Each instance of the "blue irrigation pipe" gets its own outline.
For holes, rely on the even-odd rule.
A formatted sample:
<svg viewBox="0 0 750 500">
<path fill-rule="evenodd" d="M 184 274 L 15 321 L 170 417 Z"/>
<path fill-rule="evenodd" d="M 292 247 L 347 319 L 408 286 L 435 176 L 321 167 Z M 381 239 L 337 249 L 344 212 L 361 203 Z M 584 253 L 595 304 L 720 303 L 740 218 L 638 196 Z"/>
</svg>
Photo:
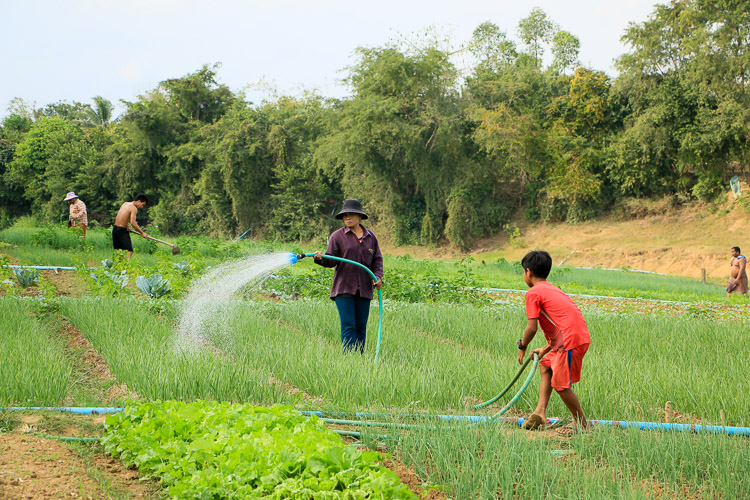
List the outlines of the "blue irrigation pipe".
<svg viewBox="0 0 750 500">
<path fill-rule="evenodd" d="M 123 411 L 123 408 L 115 407 L 0 407 L 0 411 L 51 411 L 66 412 L 80 414 L 98 414 L 115 413 Z"/>
<path fill-rule="evenodd" d="M 36 269 L 39 270 L 75 270 L 75 267 L 59 266 L 38 266 L 16 265 L 4 265 L 1 267 L 16 268 Z"/>
<path fill-rule="evenodd" d="M 568 293 L 568 295 L 577 297 L 592 298 L 609 299 L 613 300 L 640 301 L 659 303 L 665 303 L 687 305 L 695 304 L 696 302 L 677 301 L 660 299 L 656 299 L 633 297 L 611 296 L 594 295 L 586 294 Z M 525 295 L 528 291 L 528 290 L 502 288 L 484 288 L 484 290 L 494 292 L 499 292 L 520 293 Z"/>
<path fill-rule="evenodd" d="M 242 235 L 235 240 L 233 241 L 236 242 L 244 238 L 252 229 L 252 227 L 246 230 Z"/>
<path fill-rule="evenodd" d="M 383 310 L 382 291 L 378 288 L 379 315 L 378 332 L 376 350 L 374 360 L 376 364 L 379 359 L 382 337 Z M 323 254 L 321 257 L 336 261 L 355 265 L 367 271 L 373 280 L 377 282 L 378 278 L 374 274 L 369 268 L 359 262 L 330 255 Z M 290 253 L 290 263 L 294 264 L 299 260 L 305 257 L 313 257 L 315 253 L 299 254 Z"/>
<path fill-rule="evenodd" d="M 723 434 L 735 436 L 750 436 L 750 427 L 744 427 L 696 424 L 678 424 L 651 422 L 604 420 L 589 420 L 589 424 L 623 428 L 636 428 L 642 430 L 651 430 L 716 434 Z M 439 419 L 449 421 L 468 421 L 473 422 L 504 421 L 516 424 L 520 426 L 525 422 L 524 418 L 469 415 L 415 414 L 392 414 L 357 412 L 353 415 L 362 418 L 375 417 L 426 418 Z M 52 411 L 67 412 L 79 414 L 100 414 L 121 412 L 125 408 L 113 407 L 0 407 L 0 411 Z M 316 411 L 297 411 L 301 415 L 324 417 L 331 414 L 330 412 Z M 554 424 L 561 420 L 556 418 L 548 418 L 547 423 Z M 340 416 L 346 416 L 342 412 Z"/>
</svg>

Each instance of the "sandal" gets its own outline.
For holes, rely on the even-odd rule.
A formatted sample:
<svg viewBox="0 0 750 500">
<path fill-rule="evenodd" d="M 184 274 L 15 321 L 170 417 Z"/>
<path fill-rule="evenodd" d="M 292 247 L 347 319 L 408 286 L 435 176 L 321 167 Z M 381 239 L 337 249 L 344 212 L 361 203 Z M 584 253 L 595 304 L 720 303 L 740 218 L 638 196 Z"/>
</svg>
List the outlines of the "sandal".
<svg viewBox="0 0 750 500">
<path fill-rule="evenodd" d="M 572 437 L 573 435 L 588 432 L 588 429 L 581 430 L 578 426 L 570 424 L 561 427 L 556 429 L 556 433 L 560 436 L 567 437 Z"/>
<path fill-rule="evenodd" d="M 532 414 L 525 421 L 523 425 L 524 429 L 529 430 L 535 430 L 540 428 L 544 426 L 545 422 L 540 415 Z"/>
</svg>

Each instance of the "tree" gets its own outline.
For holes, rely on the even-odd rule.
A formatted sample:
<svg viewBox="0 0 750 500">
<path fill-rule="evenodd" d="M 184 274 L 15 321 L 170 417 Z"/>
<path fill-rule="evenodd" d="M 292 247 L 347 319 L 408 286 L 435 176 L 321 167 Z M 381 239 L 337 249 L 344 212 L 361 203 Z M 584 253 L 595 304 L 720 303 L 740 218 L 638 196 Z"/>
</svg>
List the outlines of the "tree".
<svg viewBox="0 0 750 500">
<path fill-rule="evenodd" d="M 705 198 L 722 192 L 718 185 L 728 178 L 728 165 L 735 162 L 747 169 L 750 146 L 746 139 L 750 124 L 750 99 L 747 91 L 750 54 L 750 11 L 746 1 L 732 0 L 709 2 L 702 0 L 686 0 L 658 6 L 646 22 L 630 25 L 623 39 L 632 46 L 632 51 L 619 59 L 618 64 L 623 74 L 639 92 L 633 96 L 635 112 L 650 116 L 649 121 L 659 118 L 657 125 L 668 131 L 670 148 L 673 152 L 670 159 L 682 187 L 689 189 L 690 178 L 700 186 L 694 193 Z"/>
<path fill-rule="evenodd" d="M 112 118 L 112 114 L 114 109 L 112 102 L 100 96 L 92 98 L 94 105 L 87 108 L 86 113 L 88 120 L 92 123 L 99 126 L 107 127 Z"/>
<path fill-rule="evenodd" d="M 83 171 L 90 162 L 92 152 L 90 144 L 75 125 L 58 117 L 40 119 L 32 125 L 30 130 L 16 148 L 14 158 L 4 176 L 4 181 L 12 186 L 22 190 L 24 199 L 31 203 L 31 208 L 44 216 L 48 220 L 55 220 L 65 211 L 60 202 L 67 191 L 80 191 L 82 196 L 86 195 L 86 189 L 78 180 L 78 174 Z"/>
<path fill-rule="evenodd" d="M 224 115 L 236 99 L 229 88 L 224 85 L 219 85 L 216 80 L 216 70 L 220 65 L 216 64 L 210 68 L 206 65 L 196 72 L 177 79 L 171 79 L 161 82 L 161 86 L 164 90 L 166 98 L 179 112 L 185 122 L 192 120 L 206 123 L 212 123 Z"/>
<path fill-rule="evenodd" d="M 517 56 L 515 44 L 512 40 L 507 39 L 505 32 L 501 30 L 498 26 L 488 21 L 481 24 L 474 30 L 469 47 L 472 54 L 478 62 L 475 68 L 475 73 L 496 73 L 514 62 Z"/>
<path fill-rule="evenodd" d="M 58 117 L 71 122 L 80 123 L 86 119 L 88 108 L 85 104 L 75 101 L 71 103 L 64 101 L 60 101 L 60 102 L 49 104 L 43 109 L 43 115 L 47 117 Z"/>
<path fill-rule="evenodd" d="M 531 9 L 530 15 L 520 21 L 517 30 L 520 39 L 526 45 L 538 68 L 542 67 L 543 44 L 551 42 L 555 34 L 558 30 L 556 23 L 549 19 L 546 13 L 538 7 Z"/>
<path fill-rule="evenodd" d="M 342 104 L 334 134 L 321 140 L 322 153 L 316 156 L 319 168 L 331 178 L 339 177 L 347 195 L 372 203 L 373 213 L 389 223 L 394 241 L 401 244 L 419 241 L 426 213 L 434 214 L 428 220 L 441 220 L 446 208 L 444 201 L 453 179 L 462 172 L 461 145 L 455 138 L 459 136 L 458 97 L 455 88 L 457 72 L 445 53 L 433 47 L 422 48 L 409 53 L 394 46 L 358 50 L 359 60 L 351 69 L 347 80 L 354 90 L 354 97 Z M 431 230 L 424 234 L 436 234 Z"/>
<path fill-rule="evenodd" d="M 578 38 L 566 31 L 562 30 L 556 32 L 552 40 L 552 47 L 553 61 L 550 68 L 554 72 L 559 74 L 563 73 L 567 70 L 573 70 L 579 63 L 578 58 L 580 46 L 580 42 Z"/>
</svg>

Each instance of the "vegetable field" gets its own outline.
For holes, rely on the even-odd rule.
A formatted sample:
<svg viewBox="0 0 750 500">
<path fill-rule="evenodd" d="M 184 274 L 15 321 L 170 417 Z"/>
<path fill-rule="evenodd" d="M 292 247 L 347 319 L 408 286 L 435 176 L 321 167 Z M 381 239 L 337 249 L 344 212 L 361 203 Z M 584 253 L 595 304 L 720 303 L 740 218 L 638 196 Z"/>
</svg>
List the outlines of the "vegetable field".
<svg viewBox="0 0 750 500">
<path fill-rule="evenodd" d="M 296 411 L 320 411 L 331 414 L 376 413 L 396 423 L 420 424 L 423 414 L 491 415 L 507 402 L 507 397 L 478 412 L 471 407 L 496 395 L 518 369 L 515 344 L 526 324 L 521 293 L 486 290 L 524 287 L 516 263 L 436 262 L 386 257 L 385 316 L 380 360 L 373 362 L 378 307 L 374 301 L 365 355 L 342 353 L 337 312 L 326 294 L 332 274 L 305 261 L 276 273 L 262 288 L 245 288 L 202 340 L 200 350 L 181 351 L 175 326 L 188 285 L 217 262 L 271 251 L 299 249 L 243 241 L 234 246 L 205 239 L 183 239 L 184 256 L 172 257 L 165 249 L 138 252 L 130 262 L 104 249 L 104 230 L 90 230 L 91 242 L 62 245 L 67 233 L 33 243 L 30 229 L 16 227 L 0 232 L 4 264 L 88 263 L 85 270 L 62 272 L 86 292 L 78 296 L 61 294 L 54 275 L 23 289 L 8 269 L 1 270 L 0 406 L 125 406 L 90 436 L 103 438 L 92 454 L 110 453 L 163 487 L 155 495 L 213 498 L 243 497 L 280 498 L 645 498 L 729 498 L 745 496 L 750 488 L 750 446 L 746 437 L 594 427 L 592 432 L 562 439 L 552 431 L 525 432 L 510 424 L 458 425 L 431 419 L 429 425 L 406 428 L 330 426 Z M 745 395 L 743 374 L 750 371 L 747 349 L 750 330 L 747 302 L 724 298 L 720 287 L 677 278 L 611 271 L 556 268 L 549 279 L 570 293 L 601 296 L 577 298 L 593 337 L 580 382 L 574 389 L 590 419 L 750 426 L 750 399 Z M 93 383 L 81 368 L 82 358 L 94 355 L 110 377 L 96 382 L 105 388 L 127 386 L 127 396 L 111 391 L 100 400 L 83 400 L 81 385 Z M 535 406 L 539 388 L 538 374 L 507 416 L 527 416 Z M 63 321 L 87 342 L 85 351 L 73 349 L 56 331 Z M 162 295 L 146 293 L 136 285 L 158 274 L 171 285 Z M 0 411 L 0 432 L 23 432 L 21 422 Z M 408 488 L 389 467 L 395 462 L 419 479 Z M 567 409 L 553 393 L 547 416 L 568 417 Z M 362 434 L 343 440 L 333 430 Z M 542 346 L 540 334 L 532 347 Z"/>
</svg>

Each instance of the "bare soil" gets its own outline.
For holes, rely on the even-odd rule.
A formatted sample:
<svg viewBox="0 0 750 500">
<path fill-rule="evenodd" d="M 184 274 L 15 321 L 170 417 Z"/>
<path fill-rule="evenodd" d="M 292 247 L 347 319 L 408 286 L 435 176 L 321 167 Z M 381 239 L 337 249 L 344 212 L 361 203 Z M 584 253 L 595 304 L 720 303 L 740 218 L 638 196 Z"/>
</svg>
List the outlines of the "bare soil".
<svg viewBox="0 0 750 500">
<path fill-rule="evenodd" d="M 57 296 L 82 297 L 88 293 L 89 289 L 88 285 L 77 275 L 75 271 L 63 271 L 47 270 L 42 272 L 43 278 L 55 285 Z"/>
<path fill-rule="evenodd" d="M 406 484 L 413 493 L 423 500 L 441 500 L 449 498 L 435 488 L 428 488 L 424 482 L 412 468 L 406 466 L 394 458 L 383 460 L 383 465 L 392 470 L 398 475 L 402 483 Z"/>
<path fill-rule="evenodd" d="M 83 498 L 88 499 L 113 498 L 150 498 L 157 494 L 159 488 L 153 483 L 141 482 L 137 471 L 125 468 L 119 461 L 106 456 L 98 445 L 71 445 L 32 434 L 37 431 L 45 431 L 49 429 L 37 429 L 37 425 L 42 425 L 41 417 L 33 415 L 20 417 L 25 423 L 12 432 L 0 434 L 0 498 L 21 499 Z M 69 422 L 58 429 L 71 435 L 88 434 L 85 429 L 79 429 L 75 422 Z"/>
<path fill-rule="evenodd" d="M 63 316 L 58 317 L 60 327 L 56 334 L 65 339 L 66 347 L 74 356 L 76 362 L 74 368 L 76 374 L 86 386 L 87 390 L 91 398 L 104 403 L 115 403 L 127 400 L 135 400 L 140 399 L 139 395 L 128 388 L 125 383 L 118 383 L 103 358 L 79 329 L 72 325 Z M 72 406 L 76 404 L 74 396 L 69 394 L 65 403 Z"/>
</svg>

